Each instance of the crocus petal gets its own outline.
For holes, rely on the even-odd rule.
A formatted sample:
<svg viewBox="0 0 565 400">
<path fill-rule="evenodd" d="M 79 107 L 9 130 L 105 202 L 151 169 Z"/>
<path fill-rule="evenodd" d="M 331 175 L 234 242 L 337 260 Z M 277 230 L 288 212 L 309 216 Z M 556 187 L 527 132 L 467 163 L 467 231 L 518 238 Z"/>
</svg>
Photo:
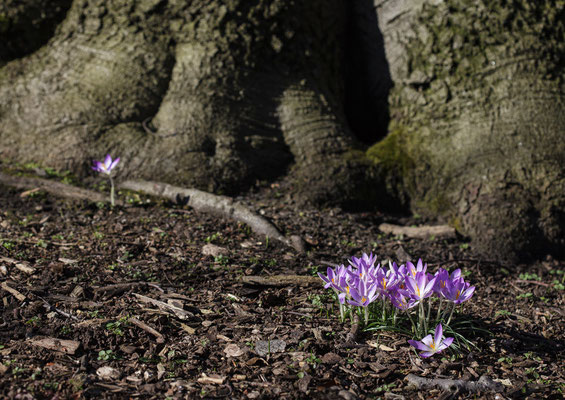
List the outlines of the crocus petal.
<svg viewBox="0 0 565 400">
<path fill-rule="evenodd" d="M 115 161 L 114 159 L 109 168 L 111 170 L 117 165 L 120 160 L 119 156 L 117 159 L 116 157 Z"/>
<path fill-rule="evenodd" d="M 112 158 L 111 158 L 110 154 L 107 154 L 104 161 L 104 164 L 106 168 L 110 168 L 108 167 L 110 166 L 112 162 Z"/>
<path fill-rule="evenodd" d="M 423 352 L 419 354 L 421 355 L 420 356 L 424 358 L 427 358 L 435 354 L 437 352 Z"/>
<path fill-rule="evenodd" d="M 443 333 L 443 328 L 441 324 L 441 323 L 437 325 L 435 329 L 435 338 L 434 343 L 435 341 L 435 347 L 437 348 L 441 342 L 442 337 Z"/>
<path fill-rule="evenodd" d="M 432 348 L 432 346 L 434 343 L 434 341 L 431 334 L 429 334 L 420 341 L 427 346 L 428 346 L 428 349 Z"/>
<path fill-rule="evenodd" d="M 453 343 L 454 339 L 453 337 L 448 337 L 443 340 L 442 345 L 446 346 L 443 348 L 446 348 L 450 346 Z"/>
<path fill-rule="evenodd" d="M 429 351 L 430 349 L 430 348 L 419 341 L 413 340 L 408 340 L 408 342 L 411 346 L 415 347 L 418 350 L 425 351 Z"/>
</svg>

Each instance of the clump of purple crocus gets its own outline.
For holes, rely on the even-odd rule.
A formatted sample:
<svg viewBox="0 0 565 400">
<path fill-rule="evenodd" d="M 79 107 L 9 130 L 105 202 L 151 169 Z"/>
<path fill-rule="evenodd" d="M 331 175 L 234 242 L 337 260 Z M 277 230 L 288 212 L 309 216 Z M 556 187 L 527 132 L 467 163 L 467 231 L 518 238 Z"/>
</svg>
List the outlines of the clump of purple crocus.
<svg viewBox="0 0 565 400">
<path fill-rule="evenodd" d="M 392 312 L 394 326 L 398 310 L 404 312 L 412 323 L 413 332 L 420 337 L 428 333 L 428 327 L 432 319 L 431 311 L 433 305 L 438 304 L 435 319 L 449 325 L 456 306 L 470 299 L 476 289 L 463 279 L 460 268 L 450 273 L 441 267 L 435 274 L 427 273 L 427 266 L 420 258 L 415 265 L 411 261 L 399 266 L 394 262 L 388 262 L 388 267 L 376 264 L 377 258 L 372 254 L 363 254 L 360 258 L 352 257 L 347 268 L 343 265 L 327 269 L 327 275 L 318 274 L 325 283 L 325 288 L 332 288 L 340 302 L 340 314 L 343 321 L 346 308 L 358 307 L 364 312 L 366 326 L 370 315 L 377 316 L 381 310 L 381 322 L 387 322 L 387 317 Z M 433 344 L 437 349 L 439 344 L 430 342 L 426 335 L 424 345 Z M 451 308 L 442 309 L 445 303 L 452 304 Z M 412 312 L 417 306 L 415 323 Z M 440 322 L 440 334 L 443 329 Z M 443 343 L 451 344 L 451 340 Z"/>
<path fill-rule="evenodd" d="M 451 345 L 454 339 L 453 337 L 443 338 L 443 328 L 440 322 L 435 328 L 434 337 L 430 334 L 425 337 L 420 341 L 413 340 L 409 340 L 408 343 L 412 346 L 421 351 L 420 356 L 424 358 L 429 357 L 435 354 L 439 353 Z"/>
<path fill-rule="evenodd" d="M 92 169 L 100 173 L 106 174 L 109 177 L 111 185 L 111 191 L 110 195 L 112 208 L 115 204 L 114 197 L 114 192 L 115 192 L 113 179 L 111 174 L 113 169 L 116 167 L 120 160 L 119 157 L 113 160 L 111 156 L 107 154 L 103 162 L 98 161 L 94 159 Z"/>
</svg>

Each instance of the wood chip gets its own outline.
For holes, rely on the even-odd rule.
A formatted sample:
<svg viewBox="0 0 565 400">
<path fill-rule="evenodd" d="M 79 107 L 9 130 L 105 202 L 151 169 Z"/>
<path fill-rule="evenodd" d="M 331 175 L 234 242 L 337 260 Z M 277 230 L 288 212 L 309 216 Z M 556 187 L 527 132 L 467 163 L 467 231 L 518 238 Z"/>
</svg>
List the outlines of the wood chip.
<svg viewBox="0 0 565 400">
<path fill-rule="evenodd" d="M 378 229 L 383 232 L 394 235 L 404 235 L 408 237 L 415 238 L 426 239 L 431 237 L 440 238 L 456 238 L 456 232 L 454 228 L 447 225 L 426 226 L 426 225 L 415 227 L 407 227 L 385 223 L 378 225 Z"/>
<path fill-rule="evenodd" d="M 14 259 L 7 257 L 0 257 L 0 261 L 6 262 L 7 263 L 12 264 L 19 270 L 27 274 L 33 274 L 36 270 L 36 268 L 31 266 L 27 262 Z"/>
<path fill-rule="evenodd" d="M 22 301 L 26 300 L 26 296 L 21 293 L 15 289 L 10 287 L 6 282 L 2 282 L 0 285 L 1 288 L 14 296 L 17 300 Z"/>
<path fill-rule="evenodd" d="M 81 343 L 77 341 L 46 337 L 41 339 L 37 338 L 29 339 L 27 342 L 35 346 L 57 351 L 73 355 L 77 350 L 80 346 Z"/>
<path fill-rule="evenodd" d="M 205 384 L 215 384 L 220 385 L 224 383 L 225 377 L 220 376 L 215 374 L 209 375 L 209 376 L 204 373 L 203 372 L 201 378 L 198 378 L 198 383 Z"/>
</svg>

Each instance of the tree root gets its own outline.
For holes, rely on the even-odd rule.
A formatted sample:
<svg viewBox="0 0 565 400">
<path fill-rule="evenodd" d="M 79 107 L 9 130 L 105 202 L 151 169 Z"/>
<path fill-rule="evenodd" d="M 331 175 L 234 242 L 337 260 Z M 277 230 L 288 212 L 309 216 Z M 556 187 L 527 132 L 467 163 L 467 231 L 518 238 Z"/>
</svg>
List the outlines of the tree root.
<svg viewBox="0 0 565 400">
<path fill-rule="evenodd" d="M 241 204 L 226 196 L 220 196 L 194 189 L 188 189 L 157 182 L 141 181 L 126 181 L 119 185 L 120 188 L 136 191 L 141 191 L 155 196 L 167 198 L 179 204 L 185 204 L 200 212 L 204 212 L 242 222 L 248 225 L 255 233 L 280 242 L 292 248 L 301 253 L 305 252 L 305 244 L 301 237 L 294 235 L 289 238 L 285 237 L 275 226 L 264 218 L 251 211 Z M 20 189 L 40 189 L 54 195 L 70 198 L 95 202 L 110 202 L 109 197 L 100 193 L 51 180 L 39 178 L 17 177 L 0 172 L 0 184 L 2 184 Z M 116 205 L 124 204 L 120 201 L 116 200 Z"/>
<path fill-rule="evenodd" d="M 80 188 L 52 180 L 38 178 L 22 177 L 17 177 L 5 174 L 0 172 L 0 183 L 20 189 L 40 189 L 57 196 L 71 198 L 81 200 L 86 200 L 94 202 L 105 202 L 109 201 L 109 197 L 94 191 Z"/>
<path fill-rule="evenodd" d="M 131 180 L 120 183 L 119 188 L 144 192 L 152 195 L 166 198 L 172 200 L 178 204 L 187 205 L 199 212 L 206 212 L 211 214 L 245 223 L 257 234 L 264 236 L 270 239 L 276 240 L 302 253 L 305 249 L 303 240 L 298 236 L 294 235 L 289 238 L 285 237 L 276 227 L 264 218 L 251 211 L 241 204 L 226 196 L 220 196 L 194 189 L 189 189 L 173 186 L 165 183 L 146 181 L 135 181 Z"/>
<path fill-rule="evenodd" d="M 494 392 L 498 393 L 504 391 L 504 386 L 500 383 L 496 382 L 485 376 L 481 376 L 478 381 L 470 381 L 447 379 L 436 379 L 421 377 L 413 374 L 409 374 L 404 379 L 414 386 L 419 389 L 425 389 L 438 388 L 451 393 L 456 394 L 463 392 L 475 393 L 480 392 Z"/>
</svg>

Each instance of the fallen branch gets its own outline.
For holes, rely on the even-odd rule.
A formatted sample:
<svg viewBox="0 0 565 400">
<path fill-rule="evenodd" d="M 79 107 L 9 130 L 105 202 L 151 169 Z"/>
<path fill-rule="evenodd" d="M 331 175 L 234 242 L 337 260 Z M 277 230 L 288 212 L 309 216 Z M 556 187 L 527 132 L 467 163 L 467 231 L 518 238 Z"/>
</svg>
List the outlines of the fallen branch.
<svg viewBox="0 0 565 400">
<path fill-rule="evenodd" d="M 264 218 L 251 211 L 246 207 L 230 198 L 225 196 L 220 196 L 195 189 L 188 189 L 158 182 L 142 181 L 125 181 L 119 185 L 121 188 L 136 191 L 144 192 L 152 195 L 166 198 L 179 204 L 191 206 L 195 211 L 210 213 L 221 217 L 228 218 L 247 224 L 255 233 L 280 242 L 295 249 L 299 252 L 305 252 L 303 240 L 298 236 L 285 237 L 276 227 Z"/>
<path fill-rule="evenodd" d="M 39 189 L 54 195 L 70 198 L 95 202 L 108 202 L 110 198 L 100 193 L 90 190 L 80 188 L 53 180 L 37 178 L 23 177 L 17 177 L 5 174 L 0 172 L 0 183 L 20 189 Z"/>
<path fill-rule="evenodd" d="M 241 277 L 242 282 L 248 284 L 252 285 L 265 286 L 271 286 L 280 287 L 292 285 L 302 286 L 306 286 L 314 284 L 320 284 L 320 278 L 312 276 L 294 275 L 283 275 L 261 276 L 251 275 Z"/>
<path fill-rule="evenodd" d="M 404 235 L 408 237 L 424 239 L 431 237 L 442 238 L 456 238 L 456 232 L 454 228 L 447 225 L 408 227 L 385 223 L 378 225 L 378 229 L 383 232 L 394 235 Z"/>
<path fill-rule="evenodd" d="M 494 392 L 498 393 L 504 391 L 504 387 L 501 383 L 496 382 L 485 376 L 481 376 L 478 381 L 470 381 L 434 378 L 428 378 L 417 376 L 413 374 L 409 374 L 405 378 L 409 383 L 419 389 L 427 389 L 438 388 L 453 393 L 470 392 L 468 393 L 487 392 Z"/>
</svg>

